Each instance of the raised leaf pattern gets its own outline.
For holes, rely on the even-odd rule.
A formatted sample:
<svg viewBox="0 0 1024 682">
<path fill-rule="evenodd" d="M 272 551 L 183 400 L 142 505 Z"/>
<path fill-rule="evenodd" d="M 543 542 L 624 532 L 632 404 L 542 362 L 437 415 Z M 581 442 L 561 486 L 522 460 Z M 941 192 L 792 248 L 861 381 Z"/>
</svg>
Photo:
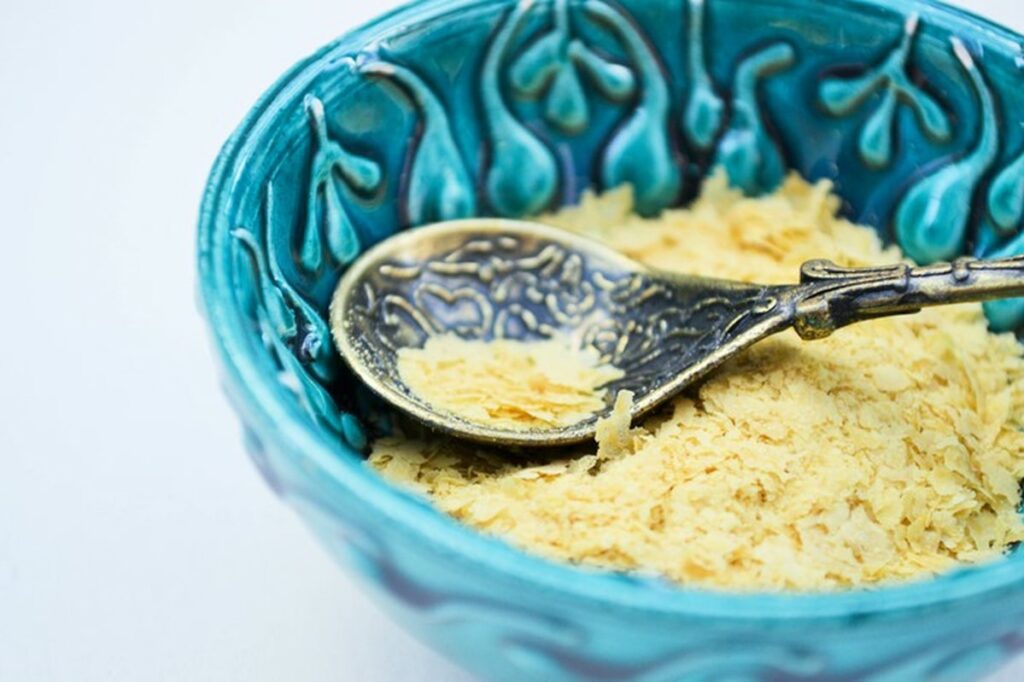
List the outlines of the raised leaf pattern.
<svg viewBox="0 0 1024 682">
<path fill-rule="evenodd" d="M 920 263 L 950 260 L 964 252 L 972 210 L 972 201 L 978 182 L 995 160 L 998 150 L 998 123 L 994 98 L 974 59 L 960 40 L 956 38 L 952 40 L 953 52 L 967 75 L 980 107 L 979 133 L 973 149 L 957 160 L 942 166 L 935 172 L 913 185 L 897 206 L 894 218 L 896 239 L 907 255 Z"/>
<path fill-rule="evenodd" d="M 890 164 L 894 150 L 893 133 L 898 105 L 904 104 L 913 110 L 921 127 L 928 137 L 935 141 L 947 141 L 952 134 L 948 117 L 938 102 L 922 88 L 912 82 L 907 74 L 907 64 L 919 25 L 919 18 L 916 14 L 909 17 L 905 23 L 903 34 L 899 42 L 882 62 L 862 74 L 852 78 L 832 77 L 822 80 L 818 97 L 825 109 L 834 115 L 845 116 L 854 112 L 874 93 L 881 92 L 881 99 L 877 107 L 864 124 L 858 137 L 858 151 L 864 163 L 873 168 L 884 168 Z"/>
<path fill-rule="evenodd" d="M 715 90 L 705 62 L 705 23 L 706 5 L 705 0 L 689 0 L 689 6 L 687 33 L 687 57 L 691 89 L 684 115 L 682 128 L 688 142 L 695 148 L 705 152 L 711 148 L 723 124 L 724 110 L 724 101 Z"/>
<path fill-rule="evenodd" d="M 498 28 L 483 61 L 480 87 L 489 144 L 489 162 L 484 181 L 485 193 L 490 207 L 501 216 L 518 217 L 539 213 L 552 205 L 558 185 L 558 169 L 553 153 L 527 128 L 513 115 L 505 101 L 501 85 L 501 71 L 507 57 L 510 45 L 517 35 L 532 4 L 529 0 L 523 0 L 514 7 Z"/>
<path fill-rule="evenodd" d="M 605 148 L 601 163 L 601 180 L 604 187 L 609 188 L 628 183 L 633 187 L 636 210 L 643 215 L 654 214 L 671 204 L 679 194 L 682 184 L 681 163 L 674 153 L 669 137 L 669 113 L 671 101 L 663 70 L 648 40 L 638 31 L 634 22 L 613 5 L 599 0 L 585 0 L 583 6 L 588 16 L 609 28 L 620 40 L 639 77 L 639 95 L 638 102 L 625 122 L 621 125 Z"/>
<path fill-rule="evenodd" d="M 320 99 L 310 95 L 305 98 L 305 106 L 313 129 L 315 150 L 311 165 L 305 227 L 301 241 L 299 261 L 305 271 L 316 273 L 325 262 L 325 247 L 336 263 L 343 265 L 352 261 L 362 248 L 358 233 L 347 212 L 344 198 L 347 190 L 363 193 L 374 191 L 381 182 L 381 167 L 370 159 L 349 152 L 329 137 L 323 105 Z"/>
<path fill-rule="evenodd" d="M 745 194 L 754 195 L 774 190 L 784 178 L 786 165 L 778 145 L 767 130 L 757 101 L 757 88 L 759 81 L 790 67 L 795 61 L 794 49 L 787 43 L 776 43 L 758 51 L 741 62 L 734 77 L 732 109 L 728 128 L 719 143 L 714 164 L 724 168 L 732 186 L 740 188 Z"/>
<path fill-rule="evenodd" d="M 437 221 L 465 218 L 476 214 L 476 202 L 474 185 L 454 139 L 448 115 L 436 94 L 411 68 L 375 59 L 360 66 L 360 73 L 391 85 L 414 105 L 423 124 L 418 139 L 410 148 L 412 159 L 408 167 L 408 183 L 404 198 L 406 224 L 414 226 Z"/>
<path fill-rule="evenodd" d="M 552 0 L 553 24 L 551 29 L 538 39 L 513 61 L 510 71 L 510 82 L 515 93 L 522 97 L 543 97 L 543 112 L 547 121 L 563 132 L 571 134 L 579 133 L 588 126 L 590 114 L 583 78 L 587 78 L 599 95 L 612 102 L 620 102 L 631 96 L 635 89 L 635 79 L 630 69 L 607 59 L 592 49 L 580 38 L 573 35 L 569 12 L 568 0 Z"/>
</svg>

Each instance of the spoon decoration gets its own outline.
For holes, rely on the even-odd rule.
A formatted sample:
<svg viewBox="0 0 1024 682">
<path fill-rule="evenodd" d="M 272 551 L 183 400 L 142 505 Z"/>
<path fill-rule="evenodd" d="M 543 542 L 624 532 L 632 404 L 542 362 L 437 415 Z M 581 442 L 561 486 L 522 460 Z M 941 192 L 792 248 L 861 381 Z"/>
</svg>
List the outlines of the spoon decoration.
<svg viewBox="0 0 1024 682">
<path fill-rule="evenodd" d="M 508 446 L 560 446 L 594 439 L 596 422 L 610 413 L 618 390 L 633 391 L 632 419 L 646 414 L 757 341 L 791 327 L 805 340 L 822 338 L 853 322 L 915 312 L 926 306 L 1024 296 L 1024 256 L 984 261 L 970 258 L 918 267 L 903 263 L 874 267 L 844 268 L 824 259 L 806 262 L 801 268 L 799 285 L 765 285 L 674 274 L 651 269 L 595 241 L 559 229 L 522 221 L 479 218 L 444 222 L 400 233 L 365 252 L 342 277 L 331 304 L 331 328 L 342 356 L 361 380 L 395 407 L 435 429 L 475 441 Z M 570 426 L 523 430 L 482 425 L 436 409 L 404 385 L 396 365 L 400 348 L 421 348 L 430 336 L 447 333 L 487 341 L 496 339 L 537 340 L 563 335 L 577 348 L 594 347 L 603 361 L 624 371 L 624 376 L 608 385 L 605 410 Z"/>
</svg>

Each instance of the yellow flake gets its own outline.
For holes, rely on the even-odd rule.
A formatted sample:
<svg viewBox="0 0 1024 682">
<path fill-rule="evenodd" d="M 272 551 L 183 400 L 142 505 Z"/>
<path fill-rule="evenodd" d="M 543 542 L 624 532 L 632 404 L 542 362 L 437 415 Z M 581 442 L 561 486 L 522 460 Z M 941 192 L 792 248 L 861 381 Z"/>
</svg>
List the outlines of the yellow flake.
<svg viewBox="0 0 1024 682">
<path fill-rule="evenodd" d="M 622 371 L 609 365 L 601 365 L 595 349 L 572 350 L 567 339 L 552 339 L 540 341 L 520 341 L 504 339 L 489 341 L 464 339 L 452 334 L 430 337 L 422 348 L 402 348 L 398 355 L 398 369 L 403 382 L 429 405 L 477 423 L 520 430 L 538 427 L 566 426 L 579 422 L 604 408 L 604 385 L 623 376 Z"/>
<path fill-rule="evenodd" d="M 596 438 L 598 445 L 598 458 L 603 459 L 609 459 L 632 450 L 633 435 L 630 431 L 631 411 L 634 397 L 632 392 L 624 390 L 617 393 L 612 413 L 599 421 L 596 426 Z"/>
</svg>

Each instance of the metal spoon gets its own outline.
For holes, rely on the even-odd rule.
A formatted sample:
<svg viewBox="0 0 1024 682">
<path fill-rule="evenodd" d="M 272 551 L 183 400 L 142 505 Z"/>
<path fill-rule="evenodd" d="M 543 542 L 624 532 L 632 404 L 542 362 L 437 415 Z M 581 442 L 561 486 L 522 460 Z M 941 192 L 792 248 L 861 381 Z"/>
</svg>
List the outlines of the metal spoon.
<svg viewBox="0 0 1024 682">
<path fill-rule="evenodd" d="M 597 420 L 609 412 L 618 389 L 634 392 L 633 419 L 642 416 L 753 343 L 792 326 L 803 339 L 821 339 L 841 327 L 861 320 L 915 312 L 926 306 L 1024 295 L 1024 256 L 997 260 L 958 259 L 954 262 L 918 267 L 902 264 L 847 269 L 825 260 L 808 261 L 801 268 L 799 285 L 763 285 L 681 275 L 652 270 L 595 241 L 559 229 L 527 222 L 480 218 L 445 222 L 406 231 L 377 245 L 360 257 L 342 277 L 331 304 L 331 325 L 339 351 L 360 379 L 388 402 L 429 426 L 471 440 L 510 446 L 557 446 L 593 439 Z M 524 430 L 488 427 L 435 409 L 405 386 L 397 370 L 396 353 L 403 347 L 421 347 L 429 336 L 448 332 L 472 339 L 540 339 L 563 333 L 578 347 L 594 346 L 604 360 L 623 370 L 626 376 L 608 385 L 606 410 L 584 421 L 566 427 Z"/>
</svg>

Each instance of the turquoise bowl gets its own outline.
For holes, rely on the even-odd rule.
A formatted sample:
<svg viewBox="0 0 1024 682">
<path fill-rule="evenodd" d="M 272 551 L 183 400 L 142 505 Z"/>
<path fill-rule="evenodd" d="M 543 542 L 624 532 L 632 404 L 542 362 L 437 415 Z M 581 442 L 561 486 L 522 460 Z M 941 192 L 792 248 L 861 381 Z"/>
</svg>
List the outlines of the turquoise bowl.
<svg viewBox="0 0 1024 682">
<path fill-rule="evenodd" d="M 847 216 L 873 227 L 922 263 L 968 253 L 991 256 L 1024 253 L 1023 38 L 966 13 L 924 0 L 560 0 L 430 0 L 404 7 L 344 36 L 295 66 L 264 95 L 224 147 L 211 173 L 201 211 L 198 247 L 202 297 L 228 394 L 244 424 L 247 449 L 271 488 L 300 514 L 330 552 L 411 632 L 479 676 L 497 680 L 964 680 L 983 674 L 1024 647 L 1024 554 L 909 585 L 829 594 L 734 594 L 674 587 L 654 579 L 578 569 L 537 559 L 468 529 L 380 479 L 362 463 L 368 438 L 388 427 L 388 416 L 339 365 L 324 322 L 327 300 L 342 271 L 362 250 L 402 228 L 479 213 L 519 217 L 575 201 L 583 190 L 632 183 L 643 213 L 691 200 L 712 168 L 723 168 L 733 184 L 751 195 L 774 189 L 787 169 L 834 182 Z M 994 329 L 1020 329 L 1024 305 L 1012 300 L 986 308 Z"/>
</svg>

